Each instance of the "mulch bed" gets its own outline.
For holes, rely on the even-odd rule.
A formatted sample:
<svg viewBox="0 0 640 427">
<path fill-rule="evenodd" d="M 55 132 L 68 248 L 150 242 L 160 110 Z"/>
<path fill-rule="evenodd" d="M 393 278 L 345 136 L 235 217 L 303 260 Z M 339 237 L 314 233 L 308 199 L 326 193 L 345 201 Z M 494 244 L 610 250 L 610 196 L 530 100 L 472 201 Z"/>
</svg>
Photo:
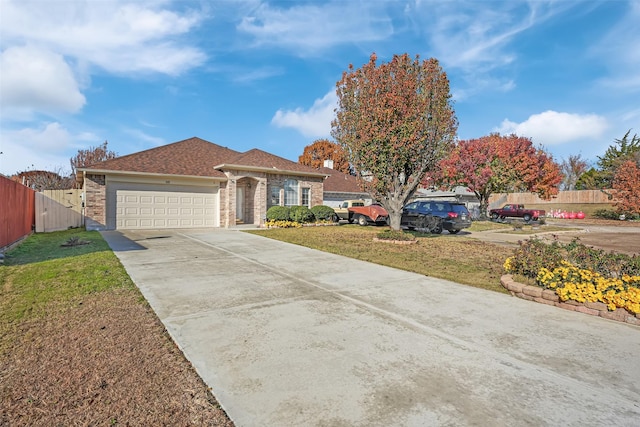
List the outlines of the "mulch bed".
<svg viewBox="0 0 640 427">
<path fill-rule="evenodd" d="M 0 426 L 73 426 L 77 425 L 186 426 L 234 426 L 207 387 L 171 339 L 154 313 L 135 291 L 122 289 L 90 295 L 77 305 L 56 315 L 22 324 L 16 339 L 5 354 L 0 354 Z"/>
</svg>

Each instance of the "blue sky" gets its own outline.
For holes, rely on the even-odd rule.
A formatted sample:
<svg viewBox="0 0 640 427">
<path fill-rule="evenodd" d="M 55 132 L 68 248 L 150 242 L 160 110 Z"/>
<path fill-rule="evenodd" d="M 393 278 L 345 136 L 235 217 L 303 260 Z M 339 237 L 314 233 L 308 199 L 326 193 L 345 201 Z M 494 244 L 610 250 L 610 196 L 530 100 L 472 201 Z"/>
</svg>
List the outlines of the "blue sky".
<svg viewBox="0 0 640 427">
<path fill-rule="evenodd" d="M 0 0 L 0 172 L 9 175 L 23 170 L 43 169 L 69 173 L 69 159 L 81 150 L 109 141 L 109 148 L 123 155 L 196 136 L 242 152 L 256 147 L 295 161 L 307 145 L 319 138 L 330 138 L 330 126 L 336 101 L 335 84 L 351 62 L 359 68 L 374 51 L 386 63 L 395 53 L 437 58 L 449 76 L 459 124 L 458 138 L 470 139 L 498 131 L 530 137 L 560 160 L 574 153 L 592 161 L 629 129 L 640 133 L 640 1 L 454 1 L 253 1 Z"/>
</svg>

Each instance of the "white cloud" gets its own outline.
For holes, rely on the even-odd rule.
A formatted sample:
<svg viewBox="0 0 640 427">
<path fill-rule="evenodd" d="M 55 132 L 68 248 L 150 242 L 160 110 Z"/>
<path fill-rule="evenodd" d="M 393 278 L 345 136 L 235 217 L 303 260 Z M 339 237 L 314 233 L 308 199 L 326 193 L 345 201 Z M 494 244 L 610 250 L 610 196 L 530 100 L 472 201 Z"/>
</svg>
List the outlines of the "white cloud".
<svg viewBox="0 0 640 427">
<path fill-rule="evenodd" d="M 10 175 L 22 171 L 35 169 L 40 170 L 48 170 L 56 172 L 62 170 L 70 172 L 69 160 L 74 154 L 81 142 L 95 142 L 96 136 L 90 133 L 83 133 L 75 135 L 70 132 L 58 122 L 49 122 L 37 128 L 25 128 L 14 130 L 2 129 L 2 143 L 0 147 L 0 172 L 6 175 Z"/>
<path fill-rule="evenodd" d="M 155 137 L 144 132 L 138 129 L 124 129 L 125 133 L 137 139 L 150 144 L 154 146 L 159 146 L 164 144 L 165 140 L 160 137 Z"/>
<path fill-rule="evenodd" d="M 79 88 L 73 72 L 62 56 L 47 50 L 32 46 L 11 47 L 0 53 L 0 68 L 2 77 L 0 81 L 1 103 L 3 110 L 8 110 L 8 115 L 12 115 L 12 110 L 31 112 L 40 111 L 51 113 L 62 112 L 76 112 L 82 108 L 86 101 Z"/>
<path fill-rule="evenodd" d="M 505 119 L 498 128 L 494 128 L 494 130 L 503 134 L 509 134 L 514 133 L 520 136 L 528 137 L 532 138 L 533 142 L 545 145 L 556 145 L 578 140 L 583 139 L 595 139 L 602 136 L 604 132 L 608 127 L 608 122 L 604 117 L 593 114 L 587 114 L 583 115 L 559 112 L 549 110 L 538 114 L 531 115 L 526 121 L 518 123 Z"/>
<path fill-rule="evenodd" d="M 104 1 L 81 2 L 77 1 L 51 2 L 20 0 L 2 0 L 3 25 L 2 32 L 4 45 L 29 42 L 45 46 L 62 55 L 75 58 L 79 61 L 97 65 L 108 71 L 121 73 L 145 71 L 175 75 L 200 64 L 206 59 L 202 51 L 179 41 L 179 37 L 198 25 L 204 17 L 195 11 L 189 11 L 182 14 L 162 8 L 162 2 L 144 2 Z"/>
<path fill-rule="evenodd" d="M 337 105 L 337 96 L 335 91 L 331 89 L 323 98 L 315 100 L 312 107 L 305 111 L 301 108 L 296 108 L 294 111 L 281 109 L 277 111 L 272 119 L 271 123 L 278 127 L 287 127 L 295 129 L 306 137 L 327 137 L 330 135 L 331 123 L 334 117 L 334 110 Z"/>
<path fill-rule="evenodd" d="M 640 68 L 640 25 L 640 1 L 628 1 L 628 11 L 621 18 L 592 50 L 592 56 L 598 61 L 610 68 L 610 75 L 600 80 L 603 85 L 610 88 L 627 92 L 631 90 L 636 91 L 640 90 L 640 76 L 638 72 Z"/>
<path fill-rule="evenodd" d="M 250 15 L 243 18 L 237 29 L 254 37 L 254 46 L 278 46 L 294 50 L 299 56 L 312 56 L 329 47 L 345 44 L 384 40 L 394 33 L 390 17 L 384 12 L 384 2 L 341 2 L 333 1 L 319 5 L 306 3 L 302 5 L 295 4 L 287 9 L 274 7 L 265 3 L 256 8 Z"/>
</svg>

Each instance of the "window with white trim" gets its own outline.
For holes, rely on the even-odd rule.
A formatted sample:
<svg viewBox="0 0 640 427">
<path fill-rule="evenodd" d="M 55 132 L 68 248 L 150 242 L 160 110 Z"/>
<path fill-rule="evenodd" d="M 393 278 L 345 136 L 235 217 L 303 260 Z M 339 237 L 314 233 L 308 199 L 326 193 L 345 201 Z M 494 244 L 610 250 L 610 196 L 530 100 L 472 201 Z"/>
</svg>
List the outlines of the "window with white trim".
<svg viewBox="0 0 640 427">
<path fill-rule="evenodd" d="M 308 188 L 302 188 L 301 199 L 301 205 L 303 206 L 310 207 L 310 188 L 306 187 Z"/>
<path fill-rule="evenodd" d="M 271 189 L 271 195 L 270 200 L 269 207 L 274 206 L 280 206 L 281 202 L 281 195 L 280 197 L 281 192 L 281 188 L 276 186 L 272 186 Z"/>
<path fill-rule="evenodd" d="M 298 181 L 294 179 L 287 179 L 284 183 L 284 206 L 293 206 L 298 205 L 298 192 L 299 190 Z"/>
</svg>

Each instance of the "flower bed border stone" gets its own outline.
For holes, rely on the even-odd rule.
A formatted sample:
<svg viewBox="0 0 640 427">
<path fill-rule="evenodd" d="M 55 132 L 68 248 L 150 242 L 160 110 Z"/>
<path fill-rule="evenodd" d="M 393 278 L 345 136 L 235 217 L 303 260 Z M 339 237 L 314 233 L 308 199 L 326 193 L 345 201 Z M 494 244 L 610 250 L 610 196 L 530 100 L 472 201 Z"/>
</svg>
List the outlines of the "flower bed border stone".
<svg viewBox="0 0 640 427">
<path fill-rule="evenodd" d="M 514 281 L 512 274 L 506 274 L 501 277 L 501 284 L 509 291 L 511 295 L 527 300 L 558 307 L 566 310 L 579 312 L 625 323 L 640 327 L 640 313 L 634 315 L 623 308 L 618 308 L 613 311 L 609 311 L 605 303 L 599 302 L 589 302 L 581 303 L 573 300 L 561 301 L 559 297 L 554 291 L 524 284 Z"/>
</svg>

